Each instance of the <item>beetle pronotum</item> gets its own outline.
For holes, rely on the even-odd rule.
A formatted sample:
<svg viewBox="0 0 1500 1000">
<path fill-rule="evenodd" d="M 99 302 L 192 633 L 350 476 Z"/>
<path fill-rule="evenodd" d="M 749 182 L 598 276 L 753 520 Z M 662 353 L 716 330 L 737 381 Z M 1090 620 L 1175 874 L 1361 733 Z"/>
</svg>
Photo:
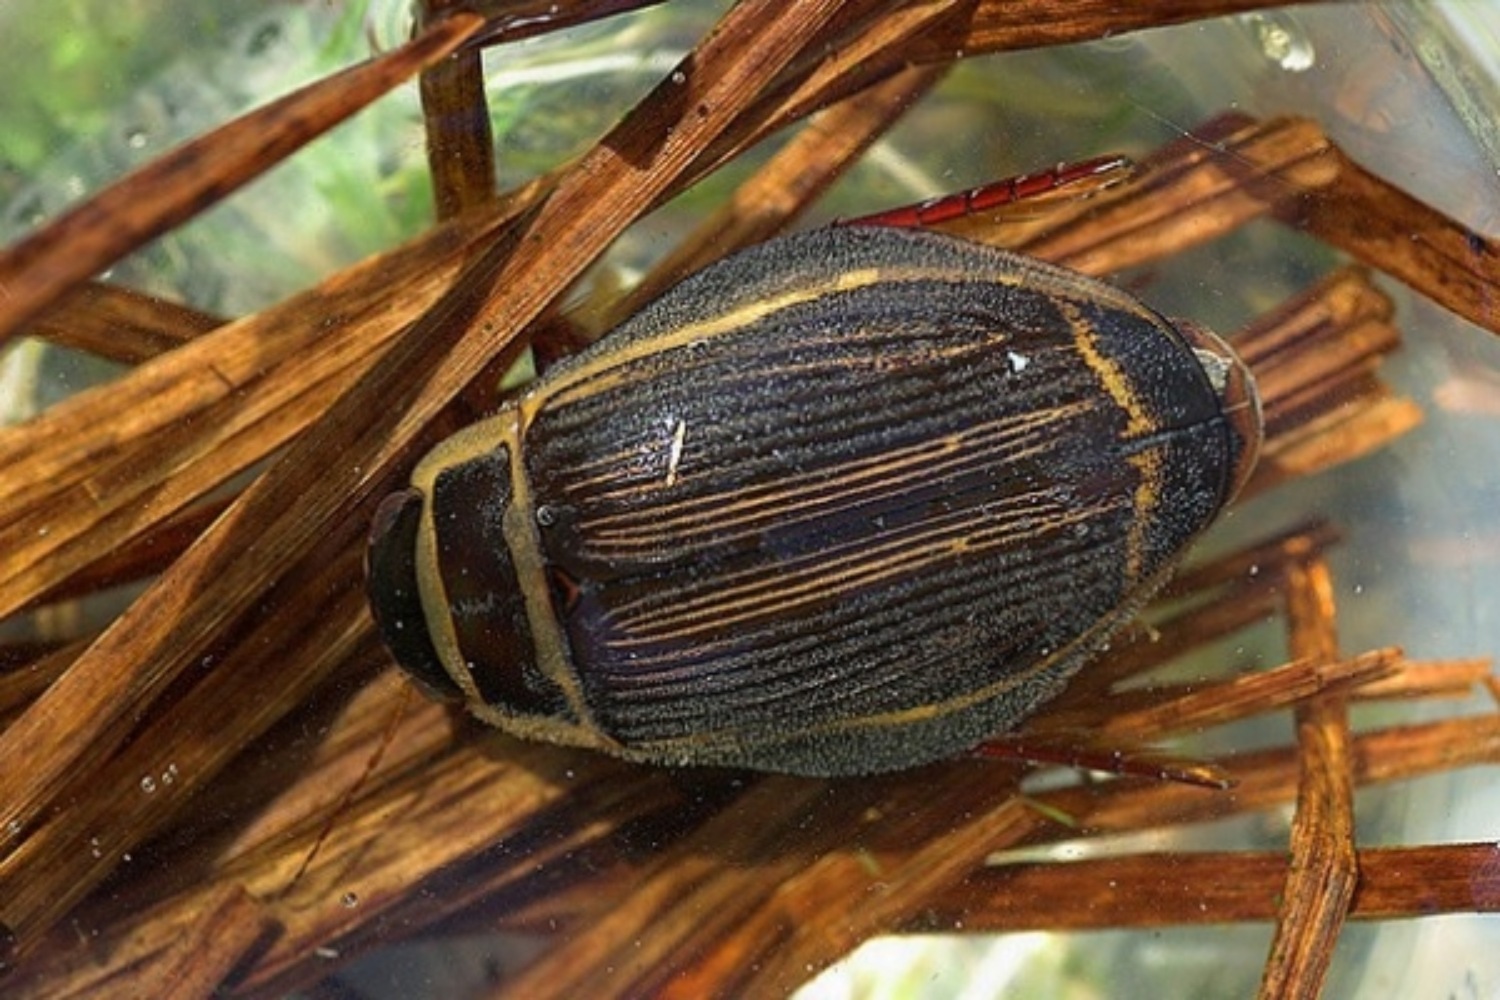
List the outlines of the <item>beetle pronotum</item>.
<svg viewBox="0 0 1500 1000">
<path fill-rule="evenodd" d="M 688 279 L 587 350 L 555 367 L 488 418 L 439 444 L 377 515 L 370 551 L 370 599 L 383 636 L 401 664 L 431 692 L 464 702 L 479 717 L 512 733 L 655 763 L 723 765 L 822 776 L 906 768 L 963 751 L 1026 720 L 1135 612 L 1248 477 L 1260 440 L 1259 404 L 1248 372 L 1222 340 L 1190 323 L 1170 322 L 1115 287 L 1032 259 L 920 230 L 854 224 L 783 238 L 733 256 Z"/>
</svg>

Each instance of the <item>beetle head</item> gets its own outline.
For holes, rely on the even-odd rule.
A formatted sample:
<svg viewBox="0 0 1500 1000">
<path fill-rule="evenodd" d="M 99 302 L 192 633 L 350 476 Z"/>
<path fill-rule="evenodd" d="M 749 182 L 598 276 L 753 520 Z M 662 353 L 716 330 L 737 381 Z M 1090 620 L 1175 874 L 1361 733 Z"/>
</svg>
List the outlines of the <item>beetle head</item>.
<svg viewBox="0 0 1500 1000">
<path fill-rule="evenodd" d="M 423 509 L 423 496 L 418 490 L 409 488 L 388 495 L 379 506 L 373 520 L 366 555 L 366 582 L 369 604 L 382 639 L 398 663 L 431 698 L 449 701 L 460 700 L 463 694 L 445 670 L 432 643 L 418 583 L 416 565 L 417 540 Z"/>
</svg>

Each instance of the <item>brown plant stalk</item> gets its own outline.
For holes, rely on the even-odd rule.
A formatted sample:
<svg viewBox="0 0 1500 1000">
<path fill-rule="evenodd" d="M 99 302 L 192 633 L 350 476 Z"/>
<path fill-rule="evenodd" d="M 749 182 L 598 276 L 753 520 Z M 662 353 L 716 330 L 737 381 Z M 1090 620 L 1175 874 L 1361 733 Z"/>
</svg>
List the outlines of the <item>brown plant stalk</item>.
<svg viewBox="0 0 1500 1000">
<path fill-rule="evenodd" d="M 0 587 L 3 615 L 161 571 L 162 575 L 105 633 L 56 649 L 20 650 L 0 682 L 0 921 L 21 948 L 13 985 L 40 993 L 206 994 L 227 980 L 243 995 L 274 995 L 315 982 L 348 956 L 386 942 L 389 928 L 477 925 L 563 933 L 507 988 L 517 995 L 782 993 L 873 935 L 917 928 L 1083 926 L 1076 899 L 1115 926 L 1151 924 L 1206 898 L 1223 919 L 1277 919 L 1263 995 L 1315 994 L 1346 918 L 1497 907 L 1494 879 L 1456 888 L 1478 845 L 1372 851 L 1354 840 L 1352 788 L 1500 759 L 1500 725 L 1490 716 L 1355 733 L 1345 707 L 1354 698 L 1456 698 L 1491 679 L 1488 660 L 1414 665 L 1393 648 L 1340 657 L 1325 553 L 1338 532 L 1313 522 L 1184 571 L 1150 621 L 1127 634 L 1015 740 L 1151 761 L 1163 739 L 1293 707 L 1297 743 L 1219 761 L 1230 792 L 1124 779 L 1027 795 L 1021 764 L 971 760 L 857 782 L 666 773 L 479 731 L 436 705 L 414 703 L 370 633 L 358 561 L 369 509 L 426 446 L 464 420 L 537 329 L 564 329 L 558 298 L 625 226 L 770 131 L 828 106 L 635 296 L 593 307 L 605 327 L 681 272 L 785 226 L 963 52 L 1046 44 L 1268 4 L 1201 0 L 1153 5 L 848 0 L 789 5 L 747 0 L 590 153 L 523 189 L 496 197 L 478 58 L 468 50 L 427 73 L 423 83 L 441 226 L 260 314 L 228 321 L 84 280 L 151 234 L 164 230 L 469 35 L 492 41 L 637 4 L 591 3 L 534 21 L 518 7 L 439 20 L 412 47 L 238 122 L 128 179 L 0 257 L 0 277 L 31 289 L 1 320 L 136 365 L 127 375 L 0 435 L 0 547 L 15 558 Z M 1394 190 L 1340 154 L 1311 122 L 1226 115 L 1144 159 L 1124 184 L 954 228 L 1097 274 L 1159 260 L 1264 216 L 1310 230 L 1490 328 L 1497 271 L 1489 242 Z M 1421 411 L 1382 382 L 1382 361 L 1400 345 L 1389 302 L 1362 268 L 1334 273 L 1234 337 L 1264 392 L 1267 440 L 1249 496 L 1354 459 L 1412 429 Z M 985 862 L 998 851 L 1183 824 L 1297 802 L 1288 854 L 1138 855 L 1071 866 Z M 1168 660 L 1272 616 L 1286 619 L 1289 663 L 1225 681 L 1125 686 Z M 1212 864 L 1282 886 L 1279 898 L 1217 888 L 1172 894 L 1171 880 Z M 1159 911 L 1099 891 L 1100 878 L 1158 890 Z M 276 136 L 250 156 L 240 147 L 258 128 Z M 88 251 L 58 269 L 64 236 Z M 316 106 L 316 127 L 275 117 Z M 373 89 L 335 96 L 364 72 Z M 243 491 L 236 477 L 270 463 Z"/>
</svg>

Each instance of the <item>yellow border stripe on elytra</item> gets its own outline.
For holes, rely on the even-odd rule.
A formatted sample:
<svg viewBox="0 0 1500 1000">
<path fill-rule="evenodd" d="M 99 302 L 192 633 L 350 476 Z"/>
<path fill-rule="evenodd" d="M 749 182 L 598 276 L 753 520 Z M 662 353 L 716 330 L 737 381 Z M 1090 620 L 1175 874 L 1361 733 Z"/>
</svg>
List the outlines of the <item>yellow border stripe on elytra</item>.
<svg viewBox="0 0 1500 1000">
<path fill-rule="evenodd" d="M 1021 272 L 1007 273 L 988 270 L 977 274 L 957 275 L 953 268 L 917 268 L 872 267 L 852 270 L 818 280 L 776 296 L 751 302 L 731 311 L 662 334 L 621 345 L 553 375 L 518 401 L 525 427 L 529 427 L 538 411 L 550 404 L 566 405 L 568 393 L 582 389 L 588 394 L 603 391 L 629 379 L 629 366 L 637 360 L 741 329 L 778 312 L 831 295 L 860 289 L 879 283 L 935 281 L 953 283 L 956 278 L 970 282 L 1014 286 L 1036 281 L 1036 275 Z"/>
<path fill-rule="evenodd" d="M 1158 423 L 1149 412 L 1133 389 L 1128 378 L 1116 363 L 1101 352 L 1096 342 L 1094 328 L 1072 303 L 1059 298 L 1057 304 L 1073 331 L 1075 343 L 1081 355 L 1119 407 L 1127 413 L 1126 439 L 1132 439 L 1150 434 L 1156 430 Z M 1127 580 L 1135 581 L 1141 573 L 1141 554 L 1144 549 L 1144 532 L 1151 513 L 1159 502 L 1161 469 L 1158 456 L 1151 452 L 1143 452 L 1129 457 L 1127 461 L 1137 469 L 1141 477 L 1135 492 L 1133 517 L 1127 543 Z"/>
</svg>

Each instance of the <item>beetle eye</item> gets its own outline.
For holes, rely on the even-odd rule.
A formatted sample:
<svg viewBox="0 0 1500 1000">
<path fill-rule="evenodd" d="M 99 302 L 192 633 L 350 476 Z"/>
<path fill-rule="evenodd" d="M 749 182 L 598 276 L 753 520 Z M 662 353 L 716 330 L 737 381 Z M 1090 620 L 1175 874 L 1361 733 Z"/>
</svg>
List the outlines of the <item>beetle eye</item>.
<svg viewBox="0 0 1500 1000">
<path fill-rule="evenodd" d="M 545 504 L 537 505 L 534 516 L 537 524 L 544 528 L 553 526 L 557 521 L 557 517 L 556 513 L 552 507 Z"/>
</svg>

